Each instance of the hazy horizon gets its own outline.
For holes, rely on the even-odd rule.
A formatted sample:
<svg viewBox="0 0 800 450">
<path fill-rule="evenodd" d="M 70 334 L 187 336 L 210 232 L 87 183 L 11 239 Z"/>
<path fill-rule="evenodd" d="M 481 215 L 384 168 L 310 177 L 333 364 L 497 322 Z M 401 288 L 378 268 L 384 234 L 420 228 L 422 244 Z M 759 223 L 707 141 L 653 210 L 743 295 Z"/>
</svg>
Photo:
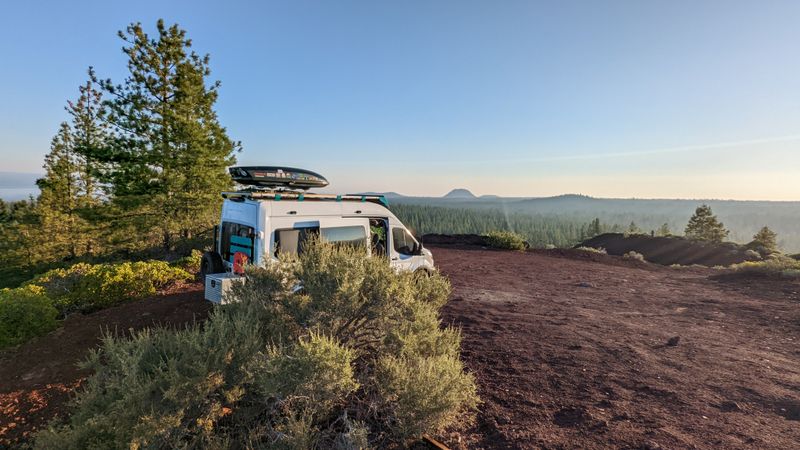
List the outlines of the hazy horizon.
<svg viewBox="0 0 800 450">
<path fill-rule="evenodd" d="M 545 198 L 574 195 L 579 196 L 586 196 L 599 199 L 646 200 L 675 200 L 698 201 L 723 201 L 784 202 L 800 202 L 800 200 L 741 199 L 737 198 L 696 198 L 674 197 L 621 197 L 601 196 L 580 192 L 565 192 L 549 195 L 526 194 L 516 195 L 499 195 L 493 192 L 476 190 L 459 186 L 450 187 L 445 191 L 434 193 L 424 193 L 410 194 L 401 190 L 395 189 L 380 190 L 368 189 L 339 190 L 332 186 L 323 189 L 314 191 L 333 193 L 357 193 L 361 192 L 394 193 L 408 197 L 420 197 L 437 198 L 442 197 L 454 190 L 461 189 L 466 189 L 478 198 L 482 196 L 497 196 L 501 198 L 517 198 L 524 199 Z M 38 196 L 38 188 L 35 184 L 36 179 L 42 177 L 44 173 L 8 172 L 0 172 L 0 199 L 7 201 L 13 201 L 26 199 L 31 195 Z M 9 175 L 19 175 L 17 181 L 3 178 Z"/>
<path fill-rule="evenodd" d="M 0 20 L 0 47 L 7 69 L 0 73 L 0 172 L 38 172 L 60 122 L 68 118 L 63 105 L 75 97 L 90 65 L 103 77 L 119 82 L 125 77 L 125 60 L 116 31 L 137 20 L 152 34 L 158 17 L 185 27 L 197 53 L 211 53 L 211 79 L 222 82 L 216 109 L 231 138 L 242 141 L 244 151 L 237 155 L 240 164 L 301 166 L 325 174 L 335 191 L 396 191 L 404 194 L 438 196 L 458 187 L 505 197 L 550 196 L 574 192 L 601 198 L 679 198 L 800 201 L 800 58 L 794 57 L 800 37 L 800 3 L 788 1 L 761 3 L 660 3 L 630 1 L 558 3 L 532 2 L 409 2 L 398 4 L 352 1 L 330 3 L 309 1 L 260 3 L 231 2 L 221 9 L 204 2 L 139 2 L 135 11 L 96 1 L 9 4 Z"/>
</svg>

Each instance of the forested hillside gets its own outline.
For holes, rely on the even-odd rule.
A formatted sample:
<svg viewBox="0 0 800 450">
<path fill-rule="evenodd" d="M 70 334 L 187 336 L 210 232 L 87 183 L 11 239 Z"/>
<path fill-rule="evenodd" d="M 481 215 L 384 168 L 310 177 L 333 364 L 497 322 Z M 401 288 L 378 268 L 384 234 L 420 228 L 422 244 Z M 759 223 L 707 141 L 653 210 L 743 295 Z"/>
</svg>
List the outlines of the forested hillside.
<svg viewBox="0 0 800 450">
<path fill-rule="evenodd" d="M 741 243 L 749 243 L 762 226 L 768 226 L 778 234 L 778 247 L 785 252 L 800 253 L 800 202 L 689 200 L 602 199 L 576 195 L 566 195 L 549 198 L 480 198 L 472 200 L 460 200 L 426 197 L 403 197 L 390 199 L 392 210 L 418 234 L 433 233 L 481 233 L 495 229 L 505 229 L 523 234 L 533 246 L 568 246 L 602 232 L 621 232 L 632 231 L 645 233 L 682 235 L 689 219 L 698 205 L 708 204 L 730 232 L 728 240 Z"/>
</svg>

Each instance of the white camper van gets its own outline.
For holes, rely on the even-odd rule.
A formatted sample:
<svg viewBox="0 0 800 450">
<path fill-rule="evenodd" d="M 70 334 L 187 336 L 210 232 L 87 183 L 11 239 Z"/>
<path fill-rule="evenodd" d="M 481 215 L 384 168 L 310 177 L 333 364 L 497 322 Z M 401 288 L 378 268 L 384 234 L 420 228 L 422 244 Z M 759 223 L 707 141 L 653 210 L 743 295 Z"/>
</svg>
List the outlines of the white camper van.
<svg viewBox="0 0 800 450">
<path fill-rule="evenodd" d="M 233 266 L 244 261 L 258 265 L 268 264 L 277 260 L 282 253 L 296 254 L 302 252 L 304 241 L 314 234 L 326 241 L 365 247 L 368 254 L 386 257 L 391 265 L 398 270 L 429 273 L 435 270 L 431 252 L 424 248 L 389 209 L 384 196 L 315 194 L 285 188 L 306 189 L 307 184 L 301 178 L 304 174 L 315 177 L 313 188 L 328 182 L 320 175 L 298 169 L 266 167 L 230 168 L 236 182 L 255 185 L 257 189 L 222 193 L 224 199 L 220 224 L 215 229 L 214 250 L 203 255 L 201 273 L 206 285 L 206 300 L 221 303 L 225 293 L 232 283 L 242 281 Z M 285 175 L 275 180 L 277 174 Z"/>
</svg>

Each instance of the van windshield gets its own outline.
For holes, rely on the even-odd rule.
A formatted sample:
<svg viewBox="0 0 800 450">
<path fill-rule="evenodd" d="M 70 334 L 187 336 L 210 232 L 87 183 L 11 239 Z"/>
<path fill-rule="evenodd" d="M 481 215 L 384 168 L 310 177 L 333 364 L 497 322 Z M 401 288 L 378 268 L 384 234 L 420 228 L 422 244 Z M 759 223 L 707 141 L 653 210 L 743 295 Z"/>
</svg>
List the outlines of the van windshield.
<svg viewBox="0 0 800 450">
<path fill-rule="evenodd" d="M 366 248 L 367 237 L 365 227 L 361 226 L 345 226 L 341 227 L 313 227 L 275 230 L 275 241 L 274 256 L 278 256 L 281 254 L 302 254 L 305 243 L 313 236 L 320 236 L 324 241 L 350 246 L 357 248 L 361 247 Z"/>
</svg>

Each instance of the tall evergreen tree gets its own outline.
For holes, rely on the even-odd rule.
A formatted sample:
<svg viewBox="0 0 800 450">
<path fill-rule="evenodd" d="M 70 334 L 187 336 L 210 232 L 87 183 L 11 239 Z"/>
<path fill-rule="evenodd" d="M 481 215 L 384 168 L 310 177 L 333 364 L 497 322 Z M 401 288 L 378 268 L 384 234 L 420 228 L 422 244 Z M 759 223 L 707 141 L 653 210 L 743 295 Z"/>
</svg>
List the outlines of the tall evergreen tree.
<svg viewBox="0 0 800 450">
<path fill-rule="evenodd" d="M 191 50 L 191 42 L 177 25 L 166 27 L 160 19 L 157 24 L 157 36 L 151 39 L 139 23 L 132 24 L 118 34 L 126 44 L 122 49 L 128 58 L 129 75 L 122 84 L 113 84 L 109 79 L 101 82 L 102 88 L 110 94 L 108 119 L 115 129 L 115 143 L 103 154 L 102 161 L 110 165 L 108 179 L 112 186 L 113 203 L 123 211 L 120 216 L 136 229 L 136 239 L 141 240 L 143 233 L 156 232 L 164 247 L 169 248 L 177 237 L 190 237 L 195 232 L 205 229 L 214 221 L 221 203 L 219 192 L 230 187 L 232 183 L 226 169 L 235 162 L 234 153 L 241 145 L 231 140 L 221 125 L 213 108 L 217 99 L 218 81 L 207 86 L 206 79 L 210 74 L 208 55 L 200 56 Z"/>
<path fill-rule="evenodd" d="M 668 223 L 663 223 L 656 232 L 656 235 L 664 237 L 671 236 L 672 234 Z"/>
<path fill-rule="evenodd" d="M 728 236 L 729 232 L 713 213 L 710 206 L 704 204 L 697 208 L 694 215 L 690 219 L 685 230 L 685 234 L 688 238 L 708 241 L 713 242 L 722 242 Z"/>
<path fill-rule="evenodd" d="M 104 175 L 105 166 L 101 164 L 99 160 L 111 143 L 109 126 L 106 121 L 102 94 L 95 80 L 93 68 L 89 67 L 89 78 L 84 85 L 79 87 L 79 96 L 77 100 L 68 102 L 66 109 L 71 116 L 74 152 L 77 158 L 77 162 L 80 178 L 83 204 L 80 206 L 89 207 L 99 205 L 101 198 L 100 186 L 97 179 Z"/>
<path fill-rule="evenodd" d="M 80 252 L 79 242 L 84 224 L 77 212 L 80 194 L 79 167 L 74 148 L 74 137 L 70 124 L 62 123 L 56 136 L 52 139 L 50 152 L 46 155 L 44 164 L 45 176 L 36 182 L 41 192 L 36 207 L 36 213 L 39 218 L 39 225 L 34 242 L 27 243 L 42 253 L 42 259 L 59 259 L 63 257 L 76 257 Z"/>
</svg>

